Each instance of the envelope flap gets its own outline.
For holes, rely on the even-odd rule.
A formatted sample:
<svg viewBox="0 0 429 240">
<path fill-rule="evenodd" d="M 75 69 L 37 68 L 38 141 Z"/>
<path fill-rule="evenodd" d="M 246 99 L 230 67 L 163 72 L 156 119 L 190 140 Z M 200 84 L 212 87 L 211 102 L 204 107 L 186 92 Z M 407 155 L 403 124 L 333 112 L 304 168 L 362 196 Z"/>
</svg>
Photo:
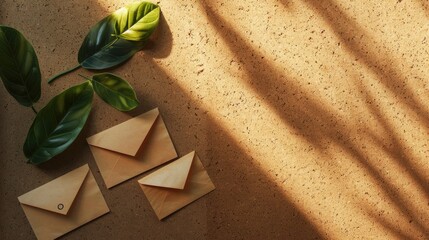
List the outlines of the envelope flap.
<svg viewBox="0 0 429 240">
<path fill-rule="evenodd" d="M 143 178 L 138 181 L 140 184 L 152 186 L 180 189 L 184 189 L 186 182 L 195 154 L 195 152 L 192 152 L 175 161 L 159 169 Z"/>
<path fill-rule="evenodd" d="M 66 215 L 71 207 L 73 202 L 77 195 L 89 171 L 89 167 L 87 164 L 83 166 L 72 171 L 37 188 L 17 198 L 20 203 L 54 212 Z"/>
<path fill-rule="evenodd" d="M 159 110 L 156 108 L 124 122 L 103 131 L 88 138 L 87 139 L 88 144 L 120 153 L 132 156 L 135 156 L 140 148 L 157 118 L 159 114 Z"/>
</svg>

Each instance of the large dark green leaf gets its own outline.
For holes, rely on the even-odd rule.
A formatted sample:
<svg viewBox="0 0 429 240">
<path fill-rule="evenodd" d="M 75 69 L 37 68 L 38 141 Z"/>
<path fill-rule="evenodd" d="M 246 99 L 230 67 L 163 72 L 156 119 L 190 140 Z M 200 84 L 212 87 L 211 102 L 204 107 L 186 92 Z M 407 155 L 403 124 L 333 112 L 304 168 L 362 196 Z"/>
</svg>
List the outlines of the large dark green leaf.
<svg viewBox="0 0 429 240">
<path fill-rule="evenodd" d="M 115 75 L 108 73 L 103 73 L 101 74 L 97 74 L 92 77 L 93 88 L 98 95 L 107 103 L 113 107 L 121 111 L 128 111 L 133 109 L 139 105 L 135 92 L 128 82 Z"/>
<path fill-rule="evenodd" d="M 29 107 L 39 100 L 41 93 L 41 75 L 37 57 L 35 51 L 31 45 L 20 32 L 12 28 L 5 26 L 0 26 L 0 77 L 6 89 L 20 104 Z"/>
<path fill-rule="evenodd" d="M 71 145 L 82 129 L 87 119 L 91 109 L 93 94 L 93 90 L 90 83 L 87 80 L 85 83 L 72 87 L 56 96 L 43 108 L 39 111 L 28 133 L 24 146 L 24 153 L 30 163 L 35 164 L 39 164 L 48 160 L 54 156 L 64 151 L 67 147 Z"/>
<path fill-rule="evenodd" d="M 78 54 L 78 61 L 82 67 L 89 69 L 105 69 L 120 64 L 132 56 L 143 47 L 145 42 L 156 28 L 159 21 L 160 9 L 158 5 L 146 2 L 137 2 L 116 11 L 93 26 L 84 40 Z"/>
</svg>

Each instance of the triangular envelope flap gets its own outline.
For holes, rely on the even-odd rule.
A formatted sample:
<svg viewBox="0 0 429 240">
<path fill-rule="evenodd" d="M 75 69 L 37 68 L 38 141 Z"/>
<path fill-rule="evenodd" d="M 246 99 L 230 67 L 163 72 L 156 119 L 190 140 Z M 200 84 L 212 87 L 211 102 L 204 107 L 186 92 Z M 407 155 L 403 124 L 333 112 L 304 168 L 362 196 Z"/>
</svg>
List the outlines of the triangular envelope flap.
<svg viewBox="0 0 429 240">
<path fill-rule="evenodd" d="M 87 139 L 88 144 L 98 147 L 113 151 L 131 156 L 135 156 L 140 148 L 144 140 L 148 134 L 154 123 L 159 115 L 159 110 L 156 108 L 152 110 L 105 130 L 88 138 Z"/>
<path fill-rule="evenodd" d="M 174 161 L 150 174 L 143 178 L 138 181 L 140 184 L 160 187 L 180 189 L 184 189 L 186 182 L 195 154 L 195 152 L 192 152 L 179 159 Z"/>
<path fill-rule="evenodd" d="M 74 170 L 35 189 L 17 198 L 20 203 L 39 208 L 58 213 L 66 215 L 71 207 L 89 171 L 89 167 L 87 164 L 83 166 Z"/>
</svg>

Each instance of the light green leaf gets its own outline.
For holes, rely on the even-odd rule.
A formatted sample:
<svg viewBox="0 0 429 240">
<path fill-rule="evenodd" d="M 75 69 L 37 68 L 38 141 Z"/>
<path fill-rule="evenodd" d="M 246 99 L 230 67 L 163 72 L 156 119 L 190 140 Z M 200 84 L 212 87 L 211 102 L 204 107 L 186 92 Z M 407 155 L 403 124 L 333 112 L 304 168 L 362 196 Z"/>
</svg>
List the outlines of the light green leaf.
<svg viewBox="0 0 429 240">
<path fill-rule="evenodd" d="M 41 75 L 38 60 L 35 52 L 32 46 L 18 30 L 5 26 L 0 26 L 0 77 L 7 91 L 22 105 L 30 107 L 39 100 L 41 93 Z"/>
<path fill-rule="evenodd" d="M 117 36 L 123 39 L 134 41 L 144 41 L 149 38 L 152 33 L 158 25 L 160 16 L 160 8 L 155 5 L 148 3 L 137 3 L 132 4 L 125 8 L 121 9 L 116 12 L 112 14 L 118 21 L 116 33 L 121 33 Z"/>
<path fill-rule="evenodd" d="M 29 130 L 24 146 L 24 153 L 30 163 L 35 164 L 39 164 L 45 162 L 66 149 L 72 144 L 79 134 L 85 124 L 91 109 L 93 94 L 93 90 L 90 83 L 87 81 L 82 84 L 70 88 L 55 97 L 43 108 L 39 111 Z"/>
<path fill-rule="evenodd" d="M 97 74 L 92 77 L 93 88 L 98 95 L 107 103 L 113 107 L 121 111 L 128 111 L 133 109 L 139 105 L 135 92 L 130 84 L 126 81 L 115 75 L 108 73 L 104 73 L 100 74 Z"/>
</svg>

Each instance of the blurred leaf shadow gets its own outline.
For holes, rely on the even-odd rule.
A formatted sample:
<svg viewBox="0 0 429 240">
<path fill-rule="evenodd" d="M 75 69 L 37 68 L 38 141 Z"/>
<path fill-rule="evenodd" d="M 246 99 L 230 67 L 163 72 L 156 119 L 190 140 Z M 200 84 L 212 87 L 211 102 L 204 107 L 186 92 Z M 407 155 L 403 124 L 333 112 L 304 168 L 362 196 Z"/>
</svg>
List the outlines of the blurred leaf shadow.
<svg viewBox="0 0 429 240">
<path fill-rule="evenodd" d="M 363 166 L 374 180 L 380 183 L 390 200 L 402 210 L 406 216 L 412 219 L 416 219 L 416 213 L 409 206 L 406 199 L 398 199 L 396 187 L 387 181 L 383 175 L 379 173 L 374 165 L 368 161 L 367 153 L 354 143 L 348 136 L 352 128 L 349 123 L 339 118 L 325 106 L 311 96 L 304 93 L 296 83 L 286 77 L 268 62 L 260 60 L 264 57 L 257 53 L 247 41 L 235 31 L 232 25 L 224 20 L 217 11 L 213 10 L 210 4 L 206 3 L 202 6 L 206 11 L 209 21 L 223 39 L 227 42 L 231 52 L 235 53 L 238 61 L 243 62 L 244 68 L 250 78 L 243 80 L 271 106 L 284 121 L 298 131 L 307 141 L 321 149 L 328 143 L 335 143 L 346 151 Z M 385 86 L 396 94 L 404 96 L 402 100 L 414 111 L 418 113 L 424 123 L 428 125 L 428 112 L 421 109 L 427 109 L 414 96 L 409 89 L 395 87 L 404 80 L 399 79 L 400 73 L 397 73 L 393 66 L 382 67 L 377 65 L 377 58 L 371 59 L 364 53 L 365 49 L 360 50 L 358 43 L 352 41 L 354 35 L 361 34 L 358 26 L 353 24 L 352 20 L 342 15 L 341 11 L 333 8 L 329 10 L 325 9 L 329 6 L 329 1 L 309 1 L 329 23 L 349 49 L 357 55 L 382 79 Z M 407 160 L 403 147 L 399 142 L 394 140 L 394 149 L 384 149 L 387 153 L 397 160 L 400 165 L 413 173 L 412 178 L 419 183 L 419 187 L 428 195 L 429 191 L 428 183 L 416 172 Z M 414 222 L 419 231 L 428 232 L 428 228 L 419 222 Z M 386 132 L 392 130 L 381 117 L 380 122 L 384 127 Z M 355 34 L 349 34 L 347 29 L 352 29 Z M 276 79 L 271 76 L 282 76 Z M 392 76 L 398 77 L 392 80 Z"/>
<path fill-rule="evenodd" d="M 388 61 L 382 61 L 388 59 L 394 59 L 388 52 L 375 52 L 370 48 L 365 46 L 370 46 L 373 44 L 361 39 L 368 39 L 361 36 L 368 36 L 365 30 L 360 27 L 358 23 L 343 11 L 331 0 L 305 0 L 325 21 L 331 28 L 349 52 L 363 61 L 364 65 L 370 70 L 375 73 L 379 80 L 387 89 L 400 98 L 401 102 L 407 105 L 408 108 L 414 111 L 427 128 L 429 125 L 429 114 L 427 106 L 418 99 L 411 89 L 406 86 L 407 81 L 399 70 Z M 387 148 L 382 140 L 372 136 L 383 150 L 400 164 L 402 168 L 411 173 L 411 177 L 419 184 L 419 188 L 425 193 L 425 196 L 429 198 L 429 183 L 419 172 L 415 171 L 413 166 L 407 156 L 410 154 L 406 152 L 404 145 L 400 143 L 398 136 L 389 133 L 394 133 L 394 128 L 384 116 L 383 112 L 374 104 L 366 104 L 373 115 L 377 117 L 380 125 L 383 128 L 386 135 L 390 135 L 391 146 Z M 394 185 L 390 184 L 384 177 L 375 171 L 371 171 L 381 183 L 382 182 L 392 201 L 397 203 L 409 218 L 416 219 L 416 213 L 409 206 L 406 199 L 400 197 Z M 426 237 L 429 237 L 429 228 L 422 223 L 414 222 L 420 230 L 427 233 Z M 368 95 L 371 93 L 362 87 L 361 91 Z M 398 229 L 389 228 L 393 231 L 398 231 Z M 368 166 L 368 169 L 373 169 L 373 167 Z"/>
<path fill-rule="evenodd" d="M 364 41 L 362 37 L 368 35 L 364 29 L 360 27 L 358 23 L 343 11 L 331 0 L 303 0 L 320 15 L 331 28 L 349 52 L 356 56 L 359 59 L 361 59 L 366 67 L 377 75 L 381 83 L 394 94 L 401 98 L 401 102 L 405 103 L 408 107 L 418 114 L 422 122 L 424 122 L 426 126 L 429 126 L 429 114 L 428 107 L 417 98 L 411 89 L 404 84 L 407 82 L 400 71 L 388 61 L 385 61 L 393 58 L 390 54 L 384 51 L 379 54 L 369 47 L 374 44 Z"/>
</svg>

